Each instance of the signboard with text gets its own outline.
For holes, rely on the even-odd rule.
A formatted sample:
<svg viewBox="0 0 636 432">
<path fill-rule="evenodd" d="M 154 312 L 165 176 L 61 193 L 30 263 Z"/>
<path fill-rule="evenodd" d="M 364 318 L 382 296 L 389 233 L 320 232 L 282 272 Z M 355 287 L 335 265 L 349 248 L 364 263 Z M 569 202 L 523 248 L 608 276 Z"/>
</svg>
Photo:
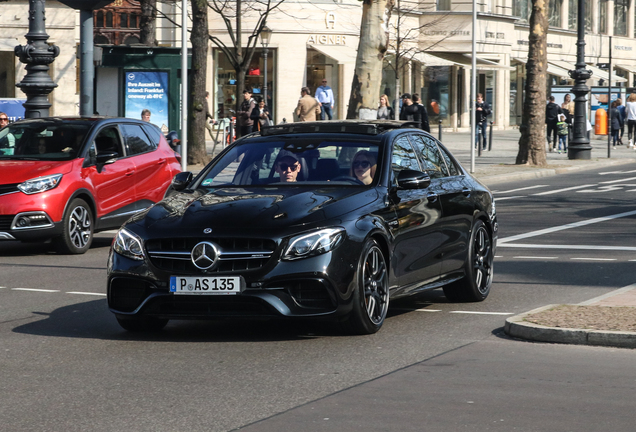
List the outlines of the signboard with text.
<svg viewBox="0 0 636 432">
<path fill-rule="evenodd" d="M 125 71 L 125 117 L 140 119 L 142 110 L 147 109 L 151 111 L 151 115 L 150 122 L 158 126 L 164 131 L 168 131 L 168 72 L 152 71 L 135 71 Z"/>
</svg>

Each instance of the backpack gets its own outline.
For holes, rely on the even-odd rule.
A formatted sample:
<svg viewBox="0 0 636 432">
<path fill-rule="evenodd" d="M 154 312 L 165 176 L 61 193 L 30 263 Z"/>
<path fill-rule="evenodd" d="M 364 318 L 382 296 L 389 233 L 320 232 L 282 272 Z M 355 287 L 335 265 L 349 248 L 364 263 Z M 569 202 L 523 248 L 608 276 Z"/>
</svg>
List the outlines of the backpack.
<svg viewBox="0 0 636 432">
<path fill-rule="evenodd" d="M 568 126 L 566 122 L 562 121 L 558 122 L 557 123 L 557 134 L 560 135 L 568 135 L 569 131 L 568 130 Z"/>
</svg>

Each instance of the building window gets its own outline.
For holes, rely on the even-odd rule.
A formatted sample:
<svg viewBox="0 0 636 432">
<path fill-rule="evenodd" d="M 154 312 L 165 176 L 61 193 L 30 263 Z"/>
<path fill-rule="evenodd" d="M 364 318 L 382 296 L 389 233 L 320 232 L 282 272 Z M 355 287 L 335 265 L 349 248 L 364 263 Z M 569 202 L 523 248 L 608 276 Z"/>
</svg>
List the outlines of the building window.
<svg viewBox="0 0 636 432">
<path fill-rule="evenodd" d="M 614 0 L 614 35 L 619 36 L 627 36 L 627 16 L 629 5 L 629 0 Z"/>
<path fill-rule="evenodd" d="M 513 12 L 515 16 L 519 17 L 518 23 L 528 24 L 530 19 L 531 11 L 531 0 L 521 0 L 513 2 L 514 8 Z"/>
<path fill-rule="evenodd" d="M 552 27 L 560 27 L 562 26 L 561 22 L 561 18 L 562 0 L 549 0 L 548 21 L 548 25 Z"/>
<path fill-rule="evenodd" d="M 129 19 L 130 19 L 129 23 L 129 27 L 138 29 L 139 27 L 139 16 L 135 14 L 131 14 Z"/>
<path fill-rule="evenodd" d="M 106 20 L 105 27 L 110 28 L 114 27 L 113 26 L 113 13 L 110 11 L 109 10 L 106 14 Z"/>
<path fill-rule="evenodd" d="M 568 26 L 569 30 L 577 30 L 578 16 L 578 0 L 569 0 Z M 585 23 L 585 30 L 588 32 L 592 32 L 592 11 L 591 4 L 585 2 L 585 14 L 586 18 Z"/>
<path fill-rule="evenodd" d="M 15 55 L 13 51 L 0 51 L 0 97 L 5 98 L 15 98 L 16 81 L 15 80 Z"/>
<path fill-rule="evenodd" d="M 99 28 L 104 27 L 104 15 L 103 11 L 98 11 L 96 14 L 96 16 L 95 27 Z"/>
<path fill-rule="evenodd" d="M 129 27 L 128 22 L 128 14 L 126 13 L 121 13 L 120 16 L 120 28 L 127 28 Z"/>
<path fill-rule="evenodd" d="M 437 0 L 437 11 L 450 11 L 451 9 L 451 0 Z"/>
<path fill-rule="evenodd" d="M 608 33 L 607 32 L 607 13 L 608 1 L 606 0 L 600 0 L 598 1 L 599 11 L 599 33 L 604 34 Z"/>
</svg>

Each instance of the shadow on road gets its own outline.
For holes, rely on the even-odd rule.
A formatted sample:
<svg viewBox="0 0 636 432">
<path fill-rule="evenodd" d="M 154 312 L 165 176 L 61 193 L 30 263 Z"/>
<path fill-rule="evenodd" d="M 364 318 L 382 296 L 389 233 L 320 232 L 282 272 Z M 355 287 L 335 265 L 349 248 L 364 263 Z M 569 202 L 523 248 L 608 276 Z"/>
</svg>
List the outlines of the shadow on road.
<svg viewBox="0 0 636 432">
<path fill-rule="evenodd" d="M 4 241 L 0 242 L 0 257 L 5 256 L 21 256 L 54 255 L 58 254 L 50 240 L 45 242 L 30 242 L 24 243 L 16 241 Z M 112 236 L 107 237 L 105 236 L 99 237 L 95 236 L 91 245 L 90 250 L 96 250 L 105 248 L 109 248 L 112 242 Z"/>
</svg>

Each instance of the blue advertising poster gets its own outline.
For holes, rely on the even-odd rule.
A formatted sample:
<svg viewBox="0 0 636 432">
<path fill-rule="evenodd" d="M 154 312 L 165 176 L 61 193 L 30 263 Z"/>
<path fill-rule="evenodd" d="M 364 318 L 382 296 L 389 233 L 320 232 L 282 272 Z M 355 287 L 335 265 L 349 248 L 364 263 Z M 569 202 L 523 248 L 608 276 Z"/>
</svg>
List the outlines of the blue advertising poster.
<svg viewBox="0 0 636 432">
<path fill-rule="evenodd" d="M 148 71 L 135 71 L 126 71 L 125 106 L 125 117 L 141 119 L 141 114 L 142 110 L 147 109 L 151 111 L 150 122 L 158 126 L 164 131 L 168 132 L 168 72 Z"/>
<path fill-rule="evenodd" d="M 25 109 L 23 105 L 26 101 L 26 99 L 5 98 L 0 98 L 0 112 L 6 113 L 11 123 L 12 122 L 24 118 L 25 114 Z"/>
</svg>

